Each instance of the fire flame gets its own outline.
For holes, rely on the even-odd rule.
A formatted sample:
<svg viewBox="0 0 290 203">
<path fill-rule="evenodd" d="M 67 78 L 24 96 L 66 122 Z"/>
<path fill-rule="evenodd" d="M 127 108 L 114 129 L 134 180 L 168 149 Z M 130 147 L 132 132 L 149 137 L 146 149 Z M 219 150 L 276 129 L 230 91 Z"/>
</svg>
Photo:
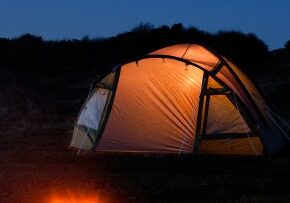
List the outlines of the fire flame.
<svg viewBox="0 0 290 203">
<path fill-rule="evenodd" d="M 102 203 L 109 202 L 101 198 L 99 193 L 90 193 L 90 194 L 86 192 L 74 191 L 66 190 L 66 191 L 59 193 L 52 193 L 46 202 L 47 203 Z"/>
</svg>

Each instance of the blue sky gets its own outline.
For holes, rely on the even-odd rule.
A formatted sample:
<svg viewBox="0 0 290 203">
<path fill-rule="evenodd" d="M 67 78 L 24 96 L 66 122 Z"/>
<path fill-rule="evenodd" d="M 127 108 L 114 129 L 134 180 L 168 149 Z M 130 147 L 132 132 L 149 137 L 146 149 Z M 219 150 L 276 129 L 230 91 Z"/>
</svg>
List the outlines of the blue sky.
<svg viewBox="0 0 290 203">
<path fill-rule="evenodd" d="M 285 42 L 290 39 L 290 1 L 284 0 L 245 0 L 241 1 L 235 0 L 178 0 L 96 0 L 0 0 L 0 37 L 7 37 L 11 38 L 16 37 L 24 33 L 29 33 L 40 35 L 45 39 L 58 39 L 81 38 L 86 35 L 93 37 L 108 37 L 131 29 L 142 22 L 149 22 L 156 26 L 165 25 L 171 25 L 175 23 L 181 23 L 187 27 L 192 26 L 208 32 L 214 33 L 220 30 L 237 30 L 247 33 L 251 32 L 256 34 L 260 38 L 268 45 L 270 49 L 274 49 L 283 47 Z"/>
</svg>

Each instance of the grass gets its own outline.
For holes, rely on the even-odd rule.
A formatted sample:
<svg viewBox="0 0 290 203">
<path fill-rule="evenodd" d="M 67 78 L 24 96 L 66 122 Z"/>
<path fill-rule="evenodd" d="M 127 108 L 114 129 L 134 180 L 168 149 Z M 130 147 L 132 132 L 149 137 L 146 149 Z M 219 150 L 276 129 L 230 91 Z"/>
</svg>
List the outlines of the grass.
<svg viewBox="0 0 290 203">
<path fill-rule="evenodd" d="M 33 140 L 24 147 L 9 149 L 1 152 L 1 172 L 0 193 L 2 202 L 38 202 L 52 191 L 61 193 L 67 190 L 97 193 L 104 199 L 114 202 L 174 202 L 203 201 L 236 202 L 258 202 L 263 200 L 272 201 L 289 201 L 290 197 L 289 191 L 290 187 L 289 165 L 290 161 L 288 157 L 236 157 L 214 156 L 201 156 L 197 158 L 190 156 L 163 156 L 109 155 L 86 152 L 78 155 L 73 151 L 65 149 L 68 136 L 64 133 L 52 134 L 48 133 L 27 135 L 26 140 Z"/>
</svg>

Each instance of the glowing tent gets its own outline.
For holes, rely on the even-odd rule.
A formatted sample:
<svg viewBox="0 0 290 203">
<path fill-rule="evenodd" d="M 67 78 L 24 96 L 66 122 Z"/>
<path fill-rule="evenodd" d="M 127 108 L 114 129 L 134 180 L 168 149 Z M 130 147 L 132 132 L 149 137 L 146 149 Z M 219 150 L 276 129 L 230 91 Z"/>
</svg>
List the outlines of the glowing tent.
<svg viewBox="0 0 290 203">
<path fill-rule="evenodd" d="M 109 152 L 170 153 L 200 153 L 223 154 L 248 154 L 277 153 L 284 146 L 286 139 L 273 119 L 272 112 L 260 92 L 244 73 L 229 61 L 206 47 L 198 44 L 179 44 L 155 51 L 133 62 L 117 66 L 101 80 L 94 85 L 78 116 L 70 146 L 75 148 Z"/>
</svg>

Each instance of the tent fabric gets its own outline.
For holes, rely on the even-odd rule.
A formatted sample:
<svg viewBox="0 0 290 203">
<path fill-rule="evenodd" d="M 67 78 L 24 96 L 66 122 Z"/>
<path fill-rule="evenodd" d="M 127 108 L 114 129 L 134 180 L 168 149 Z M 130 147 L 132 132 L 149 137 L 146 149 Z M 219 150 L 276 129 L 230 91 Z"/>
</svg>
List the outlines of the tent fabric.
<svg viewBox="0 0 290 203">
<path fill-rule="evenodd" d="M 167 55 L 174 56 L 180 58 L 186 59 L 190 61 L 195 62 L 196 64 L 209 71 L 212 70 L 219 61 L 219 59 L 213 54 L 204 47 L 200 45 L 194 44 L 183 44 L 179 45 L 176 45 L 167 47 L 153 52 L 148 55 Z"/>
<path fill-rule="evenodd" d="M 223 86 L 211 77 L 209 77 L 208 80 L 207 88 L 210 89 L 211 88 L 216 89 L 220 88 L 224 88 L 224 86 Z"/>
<path fill-rule="evenodd" d="M 265 153 L 271 154 L 278 153 L 286 143 L 284 135 L 279 132 L 272 119 L 267 118 L 266 111 L 270 109 L 262 94 L 241 70 L 221 55 L 200 44 L 178 44 L 154 51 L 135 61 L 120 65 L 95 85 L 80 111 L 74 130 L 70 146 L 81 149 L 91 149 L 97 151 L 136 153 L 198 153 L 221 154 L 251 154 L 259 155 Z"/>
<path fill-rule="evenodd" d="M 96 150 L 123 151 L 129 151 L 177 152 L 181 150 L 185 152 L 191 152 L 193 144 L 197 113 L 198 100 L 200 93 L 203 72 L 193 67 L 185 67 L 183 63 L 173 60 L 167 59 L 163 61 L 159 59 L 146 59 L 138 63 L 138 67 L 135 63 L 126 64 L 121 70 L 119 82 L 111 113 L 109 118 L 101 140 Z"/>
</svg>

